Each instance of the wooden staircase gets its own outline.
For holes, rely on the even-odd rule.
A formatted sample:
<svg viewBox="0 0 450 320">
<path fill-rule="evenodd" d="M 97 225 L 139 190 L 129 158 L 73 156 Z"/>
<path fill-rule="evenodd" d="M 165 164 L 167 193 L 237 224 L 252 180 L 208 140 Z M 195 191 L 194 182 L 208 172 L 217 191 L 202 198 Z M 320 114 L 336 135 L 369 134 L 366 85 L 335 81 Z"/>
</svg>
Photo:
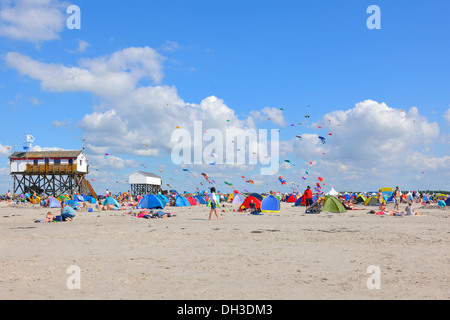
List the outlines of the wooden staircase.
<svg viewBox="0 0 450 320">
<path fill-rule="evenodd" d="M 98 199 L 98 197 L 96 193 L 88 180 L 84 179 L 83 182 L 84 185 L 90 193 L 92 197 L 96 199 L 97 201 Z"/>
</svg>

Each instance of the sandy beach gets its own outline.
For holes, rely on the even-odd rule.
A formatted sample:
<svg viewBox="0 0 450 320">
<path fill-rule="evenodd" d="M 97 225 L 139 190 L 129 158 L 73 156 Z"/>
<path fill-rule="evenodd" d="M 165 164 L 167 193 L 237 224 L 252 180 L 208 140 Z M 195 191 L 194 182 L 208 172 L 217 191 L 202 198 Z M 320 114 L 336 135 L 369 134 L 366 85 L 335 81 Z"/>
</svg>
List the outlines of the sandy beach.
<svg viewBox="0 0 450 320">
<path fill-rule="evenodd" d="M 190 207 L 167 207 L 163 210 L 177 215 L 164 219 L 138 219 L 122 211 L 92 212 L 79 212 L 73 222 L 41 223 L 33 221 L 45 219 L 46 208 L 19 208 L 0 203 L 1 266 L 0 271 L 0 298 L 5 300 L 22 299 L 30 300 L 39 299 L 124 299 L 128 300 L 151 299 L 209 299 L 295 300 L 303 299 L 450 299 L 449 251 L 450 209 L 416 207 L 421 216 L 379 216 L 368 213 L 373 207 L 339 213 L 304 214 L 304 208 L 282 203 L 281 213 L 267 213 L 259 216 L 229 211 L 230 205 L 219 210 L 222 220 L 208 221 L 209 208 L 203 205 Z M 71 265 L 78 266 L 80 274 L 80 289 L 69 289 L 67 281 L 71 274 L 67 272 Z M 373 274 L 366 272 L 370 266 L 376 266 L 380 272 L 380 289 L 368 288 L 367 281 Z"/>
</svg>

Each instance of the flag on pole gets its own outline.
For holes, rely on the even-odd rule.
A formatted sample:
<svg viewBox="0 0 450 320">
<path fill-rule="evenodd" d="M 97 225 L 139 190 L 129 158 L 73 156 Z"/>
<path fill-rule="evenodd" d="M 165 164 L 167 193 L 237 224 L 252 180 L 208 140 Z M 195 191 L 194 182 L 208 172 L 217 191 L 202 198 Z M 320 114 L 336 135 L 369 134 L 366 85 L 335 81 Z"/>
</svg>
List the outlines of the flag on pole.
<svg viewBox="0 0 450 320">
<path fill-rule="evenodd" d="M 34 138 L 32 135 L 28 135 L 27 133 L 26 138 L 28 143 L 33 143 L 35 139 Z"/>
</svg>

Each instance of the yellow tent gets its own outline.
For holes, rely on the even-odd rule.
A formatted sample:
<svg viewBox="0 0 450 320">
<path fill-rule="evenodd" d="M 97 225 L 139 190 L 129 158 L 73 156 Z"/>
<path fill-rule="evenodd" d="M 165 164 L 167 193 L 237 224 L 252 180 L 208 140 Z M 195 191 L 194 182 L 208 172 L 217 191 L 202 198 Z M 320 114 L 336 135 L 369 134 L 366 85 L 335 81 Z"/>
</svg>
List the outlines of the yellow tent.
<svg viewBox="0 0 450 320">
<path fill-rule="evenodd" d="M 32 196 L 31 196 L 28 198 L 31 203 L 36 204 L 40 204 L 40 197 L 36 196 L 36 198 L 35 198 Z"/>
</svg>

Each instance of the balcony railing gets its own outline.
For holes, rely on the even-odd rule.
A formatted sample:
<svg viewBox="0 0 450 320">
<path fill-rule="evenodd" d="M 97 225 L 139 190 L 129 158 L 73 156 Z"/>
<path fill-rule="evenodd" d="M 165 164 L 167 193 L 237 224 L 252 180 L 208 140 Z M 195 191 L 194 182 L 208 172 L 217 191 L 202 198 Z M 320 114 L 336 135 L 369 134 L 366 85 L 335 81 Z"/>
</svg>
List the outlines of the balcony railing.
<svg viewBox="0 0 450 320">
<path fill-rule="evenodd" d="M 76 164 L 37 164 L 39 165 L 33 164 L 27 164 L 26 167 L 26 173 L 29 174 L 65 174 L 78 173 L 77 166 Z"/>
</svg>

